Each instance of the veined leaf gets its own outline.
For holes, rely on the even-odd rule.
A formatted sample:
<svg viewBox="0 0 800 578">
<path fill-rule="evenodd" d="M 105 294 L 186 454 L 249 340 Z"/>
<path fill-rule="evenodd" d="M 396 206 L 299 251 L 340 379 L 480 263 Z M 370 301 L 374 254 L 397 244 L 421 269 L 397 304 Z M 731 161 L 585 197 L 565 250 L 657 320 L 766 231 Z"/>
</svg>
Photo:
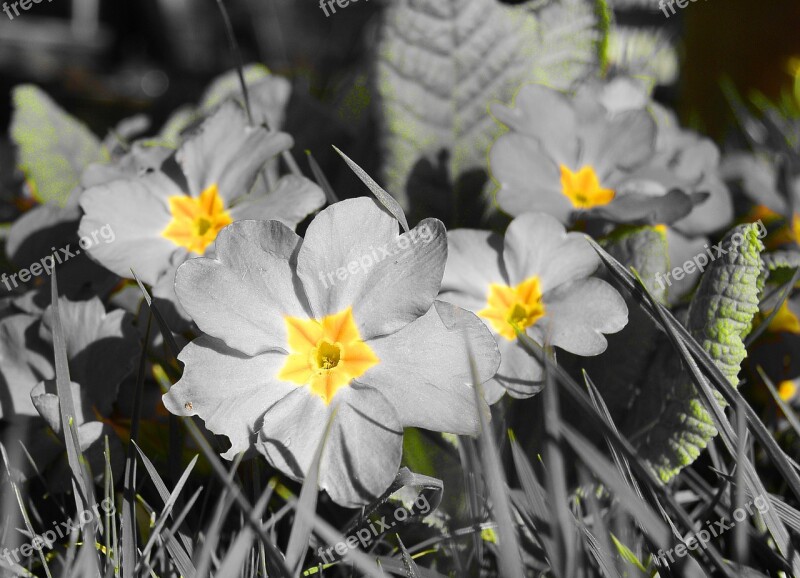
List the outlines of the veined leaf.
<svg viewBox="0 0 800 578">
<path fill-rule="evenodd" d="M 601 39 L 594 0 L 559 0 L 534 13 L 530 3 L 519 6 L 506 6 L 495 0 L 398 0 L 386 8 L 382 25 L 377 67 L 382 129 L 382 145 L 386 154 L 384 173 L 387 189 L 408 209 L 407 179 L 419 161 L 427 161 L 434 167 L 442 167 L 441 152 L 446 156 L 446 169 L 452 183 L 467 170 L 486 168 L 486 150 L 502 129 L 487 112 L 489 103 L 496 100 L 509 102 L 521 84 L 536 82 L 565 90 L 589 72 L 598 59 L 598 43 Z"/>
<path fill-rule="evenodd" d="M 11 137 L 18 148 L 18 162 L 30 185 L 36 200 L 42 203 L 54 201 L 63 206 L 67 201 L 72 191 L 78 186 L 81 174 L 90 163 L 107 162 L 108 156 L 99 139 L 82 123 L 67 113 L 39 88 L 32 85 L 20 85 L 13 90 L 14 111 L 11 126 Z"/>
<path fill-rule="evenodd" d="M 737 387 L 741 364 L 747 354 L 743 340 L 751 330 L 753 319 L 758 311 L 759 296 L 764 285 L 764 268 L 761 256 L 764 247 L 755 228 L 750 225 L 740 225 L 732 230 L 720 244 L 727 253 L 710 262 L 691 303 L 686 328 L 709 355 L 733 387 Z M 662 481 L 667 482 L 684 467 L 692 463 L 717 433 L 712 417 L 705 408 L 697 391 L 674 349 L 665 344 L 657 352 L 640 399 L 625 429 L 632 434 L 634 444 L 655 470 Z M 722 395 L 714 391 L 717 401 L 724 406 Z M 743 242 L 734 242 L 740 235 Z"/>
</svg>

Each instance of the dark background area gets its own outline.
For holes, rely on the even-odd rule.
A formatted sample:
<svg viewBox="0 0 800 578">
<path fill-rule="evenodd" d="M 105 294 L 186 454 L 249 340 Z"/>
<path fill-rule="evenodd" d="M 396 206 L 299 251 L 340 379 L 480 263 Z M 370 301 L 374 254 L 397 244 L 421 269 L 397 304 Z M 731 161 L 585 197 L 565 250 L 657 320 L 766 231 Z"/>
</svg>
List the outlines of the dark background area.
<svg viewBox="0 0 800 578">
<path fill-rule="evenodd" d="M 43 0 L 12 20 L 0 11 L 0 134 L 6 134 L 10 115 L 10 89 L 22 82 L 37 82 L 65 108 L 89 124 L 101 136 L 120 119 L 142 112 L 151 116 L 155 130 L 177 106 L 197 101 L 209 80 L 234 65 L 219 10 L 214 0 L 138 0 L 134 3 L 105 0 Z M 660 10 L 618 10 L 618 20 L 668 28 L 681 53 L 681 77 L 677 84 L 658 92 L 680 111 L 684 121 L 720 140 L 732 119 L 719 86 L 720 78 L 729 77 L 744 96 L 757 89 L 773 100 L 793 86 L 792 57 L 800 58 L 800 4 L 794 0 L 697 0 L 667 19 Z M 350 87 L 367 73 L 372 56 L 380 7 L 391 0 L 360 0 L 327 18 L 315 0 L 226 0 L 245 62 L 259 61 L 292 80 L 295 96 L 307 94 L 341 111 Z M 335 135 L 344 145 L 364 131 L 340 113 L 341 126 L 322 126 L 322 116 L 316 129 Z M 295 134 L 300 152 L 304 143 L 303 134 Z"/>
</svg>

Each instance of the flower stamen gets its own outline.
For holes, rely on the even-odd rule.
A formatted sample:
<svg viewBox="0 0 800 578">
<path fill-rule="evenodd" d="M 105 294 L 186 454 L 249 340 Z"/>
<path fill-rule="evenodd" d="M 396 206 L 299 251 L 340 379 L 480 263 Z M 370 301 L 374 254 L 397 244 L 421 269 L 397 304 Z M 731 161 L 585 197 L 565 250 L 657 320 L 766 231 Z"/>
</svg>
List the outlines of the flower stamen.
<svg viewBox="0 0 800 578">
<path fill-rule="evenodd" d="M 220 230 L 234 221 L 224 207 L 224 202 L 218 191 L 218 186 L 214 184 L 204 190 L 198 199 L 184 195 L 177 195 L 169 198 L 170 212 L 173 216 L 172 220 L 164 230 L 162 236 L 191 252 L 202 255 L 210 244 L 214 242 Z"/>
<path fill-rule="evenodd" d="M 538 276 L 534 276 L 513 287 L 497 284 L 491 284 L 487 298 L 487 307 L 477 313 L 481 317 L 487 320 L 499 335 L 511 341 L 516 339 L 516 329 L 523 331 L 534 324 L 545 315 L 545 308 L 542 302 L 542 293 Z"/>
<path fill-rule="evenodd" d="M 567 197 L 576 209 L 588 209 L 598 206 L 608 205 L 614 198 L 615 194 L 614 190 L 602 188 L 598 177 L 592 166 L 584 166 L 576 173 L 564 165 L 560 165 L 562 193 Z"/>
</svg>

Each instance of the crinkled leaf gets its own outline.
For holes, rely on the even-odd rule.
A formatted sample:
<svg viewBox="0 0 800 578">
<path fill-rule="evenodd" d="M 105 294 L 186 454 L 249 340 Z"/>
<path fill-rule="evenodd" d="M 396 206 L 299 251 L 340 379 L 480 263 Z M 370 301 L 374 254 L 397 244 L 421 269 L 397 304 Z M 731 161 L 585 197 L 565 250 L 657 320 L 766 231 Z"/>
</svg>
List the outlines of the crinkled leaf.
<svg viewBox="0 0 800 578">
<path fill-rule="evenodd" d="M 555 88 L 566 89 L 582 78 L 597 61 L 597 43 L 601 36 L 594 2 L 586 0 L 566 0 L 548 5 L 536 14 L 529 5 L 509 6 L 493 0 L 399 0 L 387 6 L 382 23 L 377 67 L 382 129 L 382 145 L 386 152 L 384 174 L 387 188 L 408 208 L 406 180 L 419 161 L 427 161 L 434 166 L 440 165 L 438 157 L 443 150 L 448 157 L 447 170 L 452 180 L 470 169 L 485 169 L 487 148 L 502 129 L 487 113 L 489 103 L 496 100 L 509 102 L 522 83 L 542 82 Z"/>
<path fill-rule="evenodd" d="M 708 266 L 689 308 L 687 329 L 709 355 L 732 386 L 737 387 L 741 364 L 747 354 L 743 340 L 751 330 L 754 316 L 758 311 L 759 297 L 764 284 L 764 270 L 760 255 L 764 248 L 754 226 L 742 225 L 733 229 L 721 243 L 728 253 L 717 258 Z M 662 481 L 667 482 L 684 467 L 692 463 L 717 433 L 712 417 L 705 408 L 699 394 L 682 364 L 680 356 L 663 342 L 656 352 L 656 357 L 636 403 L 636 411 L 631 412 L 625 428 L 641 455 L 647 459 Z M 740 232 L 745 240 L 738 247 L 731 242 L 731 238 Z M 724 404 L 721 395 L 715 391 L 718 402 Z"/>
<path fill-rule="evenodd" d="M 79 184 L 81 174 L 88 164 L 107 161 L 107 155 L 99 139 L 82 123 L 68 114 L 40 89 L 31 85 L 23 85 L 15 88 L 13 92 L 14 111 L 11 126 L 11 138 L 18 147 L 19 165 L 26 176 L 36 199 L 43 203 L 54 201 L 64 206 L 75 187 Z"/>
</svg>

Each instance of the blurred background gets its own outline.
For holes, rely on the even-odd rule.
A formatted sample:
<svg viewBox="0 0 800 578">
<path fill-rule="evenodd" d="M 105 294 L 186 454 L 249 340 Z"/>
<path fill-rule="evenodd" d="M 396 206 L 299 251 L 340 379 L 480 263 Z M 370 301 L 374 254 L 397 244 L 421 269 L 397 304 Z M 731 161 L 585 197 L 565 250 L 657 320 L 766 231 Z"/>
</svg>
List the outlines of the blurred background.
<svg viewBox="0 0 800 578">
<path fill-rule="evenodd" d="M 196 101 L 210 79 L 235 65 L 216 0 L 139 0 L 132 2 L 89 0 L 43 0 L 12 19 L 0 12 L 0 134 L 7 134 L 10 111 L 10 88 L 20 83 L 37 82 L 63 106 L 102 136 L 119 120 L 142 112 L 150 116 L 156 129 L 180 105 Z M 696 0 L 667 18 L 654 0 L 612 0 L 616 21 L 639 36 L 614 49 L 619 59 L 637 59 L 636 43 L 644 37 L 659 38 L 670 50 L 664 58 L 644 57 L 660 66 L 658 97 L 677 109 L 686 123 L 721 141 L 733 120 L 719 84 L 728 78 L 744 97 L 756 90 L 775 101 L 788 91 L 800 98 L 800 4 L 795 0 Z M 225 0 L 245 62 L 259 61 L 293 81 L 294 94 L 286 129 L 295 136 L 300 151 L 307 140 L 303 131 L 314 130 L 317 143 L 321 132 L 341 146 L 372 130 L 368 117 L 369 89 L 365 86 L 381 5 L 394 0 L 361 0 L 327 18 L 316 0 Z M 0 182 L 7 182 L 9 147 L 5 138 L 0 137 Z M 327 108 L 316 123 L 308 123 L 310 102 Z M 367 169 L 376 161 L 377 147 L 369 146 L 362 161 Z M 324 163 L 329 151 L 314 151 Z M 306 122 L 294 122 L 300 115 Z"/>
</svg>

